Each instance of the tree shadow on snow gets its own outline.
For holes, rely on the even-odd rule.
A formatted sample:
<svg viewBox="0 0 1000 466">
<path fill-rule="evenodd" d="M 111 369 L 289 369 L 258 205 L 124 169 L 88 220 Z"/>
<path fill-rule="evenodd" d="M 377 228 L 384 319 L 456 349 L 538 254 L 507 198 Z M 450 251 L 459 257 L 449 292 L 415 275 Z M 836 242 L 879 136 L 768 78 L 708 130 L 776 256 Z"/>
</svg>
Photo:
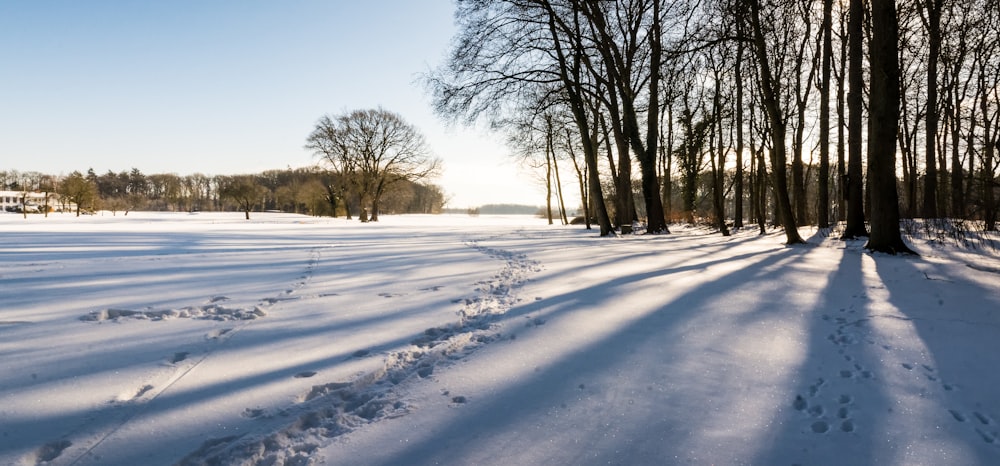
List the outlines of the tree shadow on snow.
<svg viewBox="0 0 1000 466">
<path fill-rule="evenodd" d="M 733 325 L 711 326 L 715 320 L 737 323 L 746 318 L 780 319 L 787 313 L 799 313 L 781 306 L 785 294 L 794 292 L 791 283 L 778 281 L 759 301 L 721 310 L 717 290 L 751 290 L 757 281 L 768 279 L 776 268 L 786 267 L 810 251 L 806 248 L 780 248 L 741 255 L 748 265 L 701 282 L 677 296 L 664 295 L 665 304 L 636 316 L 626 316 L 611 330 L 548 359 L 543 354 L 534 370 L 516 379 L 503 382 L 489 398 L 462 405 L 460 415 L 450 416 L 447 424 L 430 427 L 408 439 L 406 448 L 360 460 L 367 464 L 529 464 L 652 464 L 692 462 L 740 463 L 757 451 L 765 426 L 758 424 L 758 415 L 772 416 L 773 407 L 755 401 L 756 369 L 732 360 L 743 349 L 727 347 L 736 338 L 747 344 L 746 326 Z M 660 287 L 672 280 L 698 280 L 681 274 L 726 261 L 706 255 L 709 260 L 628 275 L 512 309 L 507 319 L 515 323 L 518 316 L 540 316 L 548 322 L 541 331 L 557 341 L 571 336 L 558 335 L 560 320 L 585 319 L 585 312 L 618 313 L 628 301 L 627 288 L 646 281 L 648 287 Z M 574 429 L 565 431 L 566 418 L 574 418 Z M 714 448 L 715 442 L 730 442 L 726 448 Z M 749 426 L 755 431 L 743 431 L 732 426 Z"/>
</svg>

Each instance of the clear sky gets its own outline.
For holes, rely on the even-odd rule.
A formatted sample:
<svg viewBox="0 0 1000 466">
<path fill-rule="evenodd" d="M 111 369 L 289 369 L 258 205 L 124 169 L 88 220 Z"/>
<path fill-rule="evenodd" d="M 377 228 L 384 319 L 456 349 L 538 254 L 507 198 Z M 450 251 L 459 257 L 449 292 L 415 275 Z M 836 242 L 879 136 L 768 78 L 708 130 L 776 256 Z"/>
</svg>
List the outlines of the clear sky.
<svg viewBox="0 0 1000 466">
<path fill-rule="evenodd" d="M 465 207 L 491 203 L 544 204 L 543 190 L 533 177 L 519 169 L 497 138 L 477 129 L 449 128 L 431 111 L 430 99 L 417 77 L 443 61 L 455 32 L 453 0 L 181 0 L 159 1 L 125 0 L 5 0 L 0 3 L 0 169 L 65 174 L 74 170 L 121 171 L 135 167 L 146 173 L 233 174 L 311 165 L 318 160 L 302 146 L 319 116 L 379 106 L 402 115 L 426 136 L 433 152 L 444 160 L 445 174 L 435 181 L 452 197 L 451 207 Z"/>
</svg>

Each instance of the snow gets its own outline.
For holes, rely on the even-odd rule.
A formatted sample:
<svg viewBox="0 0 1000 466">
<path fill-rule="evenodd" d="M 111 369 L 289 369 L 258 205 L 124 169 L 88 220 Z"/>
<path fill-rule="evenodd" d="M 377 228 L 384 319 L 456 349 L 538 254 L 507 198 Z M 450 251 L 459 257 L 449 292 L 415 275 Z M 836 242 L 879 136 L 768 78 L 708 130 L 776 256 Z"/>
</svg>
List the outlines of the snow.
<svg viewBox="0 0 1000 466">
<path fill-rule="evenodd" d="M 603 238 L 581 228 L 553 226 L 531 217 L 385 216 L 376 225 L 284 214 L 200 214 L 131 212 L 78 217 L 0 214 L 0 465 L 273 464 L 1000 464 L 1000 346 L 1000 254 L 983 241 L 970 247 L 912 238 L 919 258 L 866 254 L 862 242 L 844 242 L 804 229 L 809 245 L 787 247 L 780 231 L 762 236 L 746 230 L 727 239 L 705 230 L 674 225 L 672 235 Z"/>
</svg>

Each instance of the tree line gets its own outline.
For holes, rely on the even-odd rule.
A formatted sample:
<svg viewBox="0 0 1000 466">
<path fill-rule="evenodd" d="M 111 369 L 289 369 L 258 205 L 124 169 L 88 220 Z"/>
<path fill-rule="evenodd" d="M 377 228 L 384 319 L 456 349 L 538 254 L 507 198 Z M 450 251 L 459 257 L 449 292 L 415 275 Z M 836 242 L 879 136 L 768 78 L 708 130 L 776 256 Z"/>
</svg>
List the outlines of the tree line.
<svg viewBox="0 0 1000 466">
<path fill-rule="evenodd" d="M 812 224 L 824 228 L 841 221 L 843 237 L 869 237 L 868 248 L 891 252 L 907 251 L 899 236 L 899 217 L 977 219 L 989 230 L 996 230 L 997 151 L 1000 141 L 1000 4 L 991 0 L 919 0 L 898 5 L 892 0 L 541 0 L 477 0 L 457 3 L 458 34 L 446 62 L 424 78 L 440 114 L 458 121 L 485 120 L 506 133 L 516 152 L 542 169 L 560 212 L 564 212 L 561 176 L 575 179 L 587 214 L 605 236 L 643 219 L 649 232 L 668 232 L 667 220 L 709 220 L 723 235 L 749 221 L 763 230 L 768 221 L 783 225 L 788 243 L 802 242 L 795 227 Z"/>
<path fill-rule="evenodd" d="M 78 171 L 62 176 L 34 172 L 0 171 L 0 189 L 16 191 L 55 193 L 79 209 L 76 213 L 108 210 L 115 214 L 138 210 L 153 211 L 243 211 L 248 219 L 251 211 L 278 211 L 319 216 L 351 216 L 361 208 L 356 201 L 343 198 L 338 190 L 343 174 L 319 166 L 294 169 L 270 170 L 255 174 L 209 176 L 202 174 L 179 175 L 171 173 L 146 175 L 136 168 L 120 172 L 108 171 L 100 175 L 91 168 L 85 174 Z M 384 192 L 380 208 L 386 213 L 439 213 L 446 201 L 443 190 L 434 184 L 400 181 Z M 53 210 L 60 207 L 54 203 L 48 207 Z"/>
<path fill-rule="evenodd" d="M 91 167 L 86 174 L 75 171 L 64 177 L 34 172 L 0 171 L 0 185 L 3 189 L 46 193 L 45 213 L 49 210 L 48 193 L 56 193 L 68 203 L 75 205 L 77 213 L 102 209 L 126 214 L 131 210 L 178 211 L 242 211 L 249 220 L 251 211 L 278 211 L 336 217 L 342 214 L 351 220 L 356 214 L 361 222 L 377 221 L 380 213 L 440 213 L 447 201 L 442 188 L 426 181 L 438 174 L 441 164 L 431 153 L 422 134 L 398 114 L 380 108 L 352 111 L 336 116 L 326 115 L 320 118 L 304 145 L 321 159 L 315 167 L 267 171 L 257 174 L 207 176 L 202 174 L 185 175 L 161 174 L 146 175 L 136 168 L 127 171 L 98 174 Z"/>
</svg>

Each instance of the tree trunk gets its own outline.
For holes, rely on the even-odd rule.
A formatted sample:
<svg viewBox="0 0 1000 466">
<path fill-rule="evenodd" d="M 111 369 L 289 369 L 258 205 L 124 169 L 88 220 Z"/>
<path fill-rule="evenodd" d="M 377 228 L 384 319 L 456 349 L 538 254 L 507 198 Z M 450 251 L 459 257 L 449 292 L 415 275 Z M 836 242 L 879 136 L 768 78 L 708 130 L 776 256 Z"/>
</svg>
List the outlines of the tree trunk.
<svg viewBox="0 0 1000 466">
<path fill-rule="evenodd" d="M 936 152 L 938 118 L 937 111 L 938 94 L 937 83 L 937 69 L 941 43 L 940 23 L 943 0 L 925 0 L 923 6 L 926 10 L 926 27 L 928 35 L 927 82 L 927 101 L 925 147 L 925 165 L 926 174 L 924 186 L 923 213 L 924 218 L 938 218 L 938 207 L 937 203 L 938 191 L 938 176 Z"/>
<path fill-rule="evenodd" d="M 740 230 L 743 226 L 744 208 L 743 204 L 744 196 L 744 175 L 743 158 L 744 144 L 743 123 L 743 81 L 742 64 L 745 45 L 743 41 L 738 41 L 734 75 L 736 98 L 735 106 L 736 132 L 736 142 L 734 192 L 734 229 Z M 742 21 L 738 21 L 737 26 L 741 30 Z"/>
<path fill-rule="evenodd" d="M 760 85 L 765 108 L 769 117 L 772 142 L 772 186 L 776 199 L 780 220 L 785 230 L 787 244 L 797 244 L 805 242 L 798 233 L 796 220 L 793 213 L 788 191 L 786 168 L 787 157 L 786 152 L 786 124 L 779 106 L 777 86 L 771 72 L 766 43 L 763 35 L 760 17 L 760 7 L 759 0 L 753 0 L 751 4 L 751 24 L 754 31 L 754 41 L 758 60 Z"/>
<path fill-rule="evenodd" d="M 553 166 L 553 170 L 555 177 L 555 181 L 556 193 L 558 201 L 560 215 L 563 225 L 567 225 L 569 222 L 567 218 L 567 214 L 562 187 L 560 174 L 558 166 L 558 161 L 553 150 L 552 159 Z"/>
<path fill-rule="evenodd" d="M 552 138 L 551 136 L 552 132 L 551 117 L 546 116 L 546 144 L 545 148 L 546 164 L 545 182 L 546 188 L 546 210 L 548 222 L 549 225 L 553 225 L 552 202 Z"/>
<path fill-rule="evenodd" d="M 605 145 L 605 151 L 609 166 L 609 173 L 612 180 L 611 186 L 613 190 L 611 194 L 615 208 L 615 214 L 613 220 L 613 224 L 616 228 L 621 225 L 621 216 L 620 212 L 624 210 L 621 204 L 621 190 L 619 173 L 615 159 L 615 153 L 612 147 L 612 135 L 605 118 L 594 111 L 595 117 L 595 126 L 598 122 L 604 139 Z"/>
<path fill-rule="evenodd" d="M 818 208 L 817 213 L 818 227 L 822 229 L 829 228 L 829 209 L 830 205 L 829 194 L 830 147 L 830 107 L 829 103 L 830 95 L 831 66 L 832 56 L 832 8 L 833 0 L 823 0 L 823 16 L 821 28 L 823 44 L 822 51 L 820 103 L 820 162 L 818 180 Z"/>
<path fill-rule="evenodd" d="M 662 55 L 660 5 L 659 0 L 654 0 L 653 7 L 653 18 L 648 39 L 650 50 L 650 73 L 648 91 L 649 100 L 646 121 L 647 128 L 645 146 L 638 154 L 642 179 L 643 195 L 646 207 L 647 233 L 670 233 L 664 217 L 663 208 L 660 198 L 659 182 L 656 171 L 656 162 L 658 153 L 660 90 L 660 72 Z"/>
<path fill-rule="evenodd" d="M 961 113 L 962 100 L 959 96 L 958 84 L 958 77 L 954 76 L 950 87 L 951 101 L 949 116 L 949 125 L 952 133 L 951 156 L 951 201 L 951 215 L 955 218 L 966 218 L 965 200 L 963 183 L 964 179 L 960 148 L 962 140 L 961 135 Z"/>
<path fill-rule="evenodd" d="M 712 133 L 716 133 L 717 143 L 713 149 L 717 150 L 717 153 L 711 155 L 711 166 L 713 178 L 713 200 L 714 214 L 716 218 L 716 226 L 723 236 L 731 236 L 726 223 L 724 196 L 725 147 L 723 137 L 722 107 L 721 100 L 721 81 L 717 72 L 714 100 L 716 126 Z"/>
<path fill-rule="evenodd" d="M 765 161 L 763 155 L 763 148 L 757 152 L 756 158 L 757 160 L 757 180 L 755 184 L 756 198 L 755 208 L 757 221 L 759 229 L 759 233 L 762 235 L 766 234 L 767 189 L 766 188 L 767 178 Z"/>
<path fill-rule="evenodd" d="M 723 120 L 722 114 L 721 87 L 722 81 L 720 68 L 724 67 L 724 63 L 717 63 L 713 70 L 715 83 L 713 99 L 713 124 L 711 140 L 717 144 L 710 144 L 711 167 L 713 184 L 712 188 L 713 208 L 717 227 L 723 236 L 731 236 L 726 223 L 724 196 L 725 150 Z"/>
<path fill-rule="evenodd" d="M 870 48 L 871 85 L 869 103 L 870 112 L 868 158 L 871 193 L 871 234 L 865 249 L 892 254 L 912 252 L 902 240 L 899 222 L 898 196 L 896 188 L 895 163 L 896 140 L 899 116 L 899 99 L 898 30 L 895 5 L 895 0 L 871 0 L 872 38 Z"/>
<path fill-rule="evenodd" d="M 669 221 L 673 220 L 672 195 L 673 188 L 672 177 L 673 145 L 674 130 L 673 109 L 673 105 L 667 105 L 667 136 L 665 148 L 661 146 L 661 150 L 665 158 L 663 171 L 664 177 L 662 189 L 662 204 L 664 207 L 665 220 Z"/>
<path fill-rule="evenodd" d="M 820 41 L 816 41 L 817 51 L 810 60 L 807 74 L 803 72 L 807 53 L 808 44 L 813 40 L 812 33 L 812 23 L 808 14 L 802 17 L 802 23 L 805 28 L 795 59 L 794 73 L 795 87 L 796 121 L 793 134 L 792 146 L 793 150 L 792 169 L 792 192 L 793 206 L 798 225 L 805 225 L 810 223 L 807 216 L 808 207 L 807 191 L 805 187 L 806 176 L 803 158 L 805 139 L 805 130 L 808 111 L 809 97 L 816 72 L 819 67 L 821 55 Z"/>
<path fill-rule="evenodd" d="M 1000 149 L 1000 139 L 995 134 L 991 134 L 992 128 L 1000 128 L 1000 112 L 994 114 L 992 122 L 989 115 L 990 105 L 987 89 L 986 64 L 979 64 L 980 100 L 979 104 L 984 120 L 983 129 L 984 147 L 983 165 L 981 169 L 981 181 L 983 193 L 985 231 L 997 231 L 997 205 L 994 192 L 997 186 L 994 173 L 995 149 Z M 991 127 L 992 123 L 997 126 Z"/>
<path fill-rule="evenodd" d="M 590 204 L 588 200 L 586 176 L 580 167 L 573 149 L 572 137 L 568 128 L 566 131 L 566 141 L 569 154 L 577 177 L 581 200 L 582 207 L 584 211 L 584 220 L 587 231 L 592 229 L 591 223 Z"/>
<path fill-rule="evenodd" d="M 837 116 L 838 120 L 837 131 L 838 135 L 837 152 L 837 169 L 838 173 L 837 180 L 837 218 L 838 222 L 846 222 L 847 214 L 846 204 L 847 194 L 847 189 L 845 182 L 847 176 L 846 157 L 846 150 L 847 139 L 845 135 L 846 122 L 845 95 L 845 89 L 847 57 L 847 41 L 841 40 L 839 68 L 837 84 Z M 845 22 L 843 12 L 840 17 L 840 37 L 846 39 Z"/>
<path fill-rule="evenodd" d="M 850 7 L 848 27 L 848 93 L 847 98 L 848 114 L 848 166 L 846 186 L 847 222 L 842 239 L 852 239 L 869 236 L 865 226 L 864 207 L 864 197 L 862 159 L 862 98 L 863 76 L 862 72 L 863 52 L 863 0 L 850 0 Z"/>
</svg>

